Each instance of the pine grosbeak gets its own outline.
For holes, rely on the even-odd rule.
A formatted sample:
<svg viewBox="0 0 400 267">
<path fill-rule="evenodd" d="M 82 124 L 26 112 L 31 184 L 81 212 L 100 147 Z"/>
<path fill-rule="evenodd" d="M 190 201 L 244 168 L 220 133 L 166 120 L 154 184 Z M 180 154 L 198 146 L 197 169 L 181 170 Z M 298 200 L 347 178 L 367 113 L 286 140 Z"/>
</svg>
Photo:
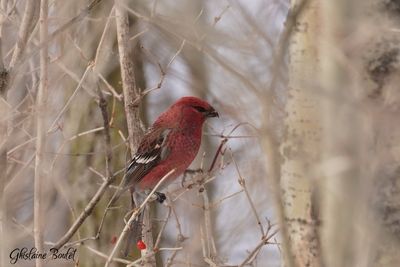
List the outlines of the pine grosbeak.
<svg viewBox="0 0 400 267">
<path fill-rule="evenodd" d="M 143 137 L 135 154 L 127 167 L 125 176 L 122 182 L 122 190 L 115 194 L 110 202 L 114 202 L 121 195 L 124 190 L 129 188 L 131 192 L 142 192 L 154 188 L 161 179 L 173 169 L 176 169 L 167 179 L 164 183 L 164 186 L 178 177 L 185 171 L 197 155 L 201 142 L 203 124 L 207 118 L 219 116 L 213 107 L 205 101 L 195 97 L 182 97 L 159 116 L 151 127 Z M 131 233 L 129 234 L 127 247 L 125 251 L 126 256 L 132 239 L 138 240 L 141 230 L 141 215 L 131 228 Z M 132 203 L 134 207 L 133 198 Z"/>
<path fill-rule="evenodd" d="M 196 97 L 182 97 L 168 109 L 160 115 L 142 139 L 136 153 L 127 167 L 124 187 L 128 187 L 140 192 L 145 190 L 154 188 L 157 183 L 169 172 L 173 169 L 175 169 L 174 173 L 167 178 L 166 184 L 172 181 L 183 173 L 188 167 L 197 155 L 200 146 L 202 133 L 202 128 L 203 124 L 208 117 L 218 117 L 218 114 L 212 106 L 206 102 Z"/>
</svg>

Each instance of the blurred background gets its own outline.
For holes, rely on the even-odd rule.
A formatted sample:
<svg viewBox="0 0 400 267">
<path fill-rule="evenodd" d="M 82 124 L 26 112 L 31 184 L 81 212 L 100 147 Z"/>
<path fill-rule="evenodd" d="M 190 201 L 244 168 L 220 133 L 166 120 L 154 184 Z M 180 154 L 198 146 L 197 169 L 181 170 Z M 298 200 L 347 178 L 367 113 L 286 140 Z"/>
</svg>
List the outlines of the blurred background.
<svg viewBox="0 0 400 267">
<path fill-rule="evenodd" d="M 171 215 L 162 234 L 160 248 L 182 248 L 178 250 L 162 250 L 156 254 L 158 266 L 167 266 L 168 259 L 172 259 L 171 266 L 204 266 L 205 231 L 208 226 L 212 234 L 215 250 L 212 256 L 216 264 L 239 265 L 257 248 L 257 254 L 251 263 L 262 266 L 278 266 L 280 262 L 279 247 L 275 244 L 258 247 L 261 237 L 258 219 L 266 230 L 269 221 L 274 224 L 270 190 L 266 177 L 265 157 L 260 145 L 260 130 L 266 120 L 277 120 L 283 113 L 279 111 L 269 117 L 263 114 L 263 99 L 275 89 L 270 89 L 272 55 L 290 3 L 280 1 L 120 1 L 120 9 L 128 18 L 127 50 L 134 67 L 135 88 L 140 94 L 140 119 L 146 129 L 159 114 L 180 97 L 190 95 L 198 96 L 208 101 L 218 110 L 221 118 L 210 120 L 205 124 L 201 151 L 190 169 L 208 169 L 223 139 L 229 137 L 205 190 L 210 203 L 210 226 L 205 225 L 204 200 L 198 186 L 182 191 L 181 178 L 168 188 L 175 214 Z M 3 125 L 5 132 L 7 161 L 3 170 L 2 205 L 2 232 L 3 266 L 10 266 L 9 254 L 14 248 L 34 247 L 35 156 L 37 152 L 38 94 L 41 85 L 41 52 L 47 44 L 48 70 L 45 111 L 41 114 L 45 136 L 42 151 L 42 172 L 35 175 L 41 178 L 41 228 L 45 250 L 62 237 L 95 194 L 107 176 L 103 121 L 97 89 L 101 90 L 106 101 L 109 115 L 112 156 L 110 168 L 117 176 L 113 186 L 106 191 L 93 211 L 70 241 L 95 235 L 105 208 L 121 178 L 121 172 L 130 156 L 120 64 L 116 22 L 116 4 L 112 1 L 48 1 L 48 40 L 41 40 L 40 31 L 41 24 L 40 1 L 1 1 L 1 37 L 2 67 L 8 74 L 8 88 L 3 91 L 4 108 Z M 73 245 L 77 250 L 75 261 L 50 260 L 44 262 L 44 266 L 102 266 L 106 260 L 92 251 L 109 254 L 124 225 L 124 216 L 130 209 L 130 196 L 127 192 L 107 216 L 99 239 Z M 162 205 L 152 205 L 154 237 L 158 233 L 169 209 Z M 257 219 L 239 182 L 239 174 L 243 176 L 247 190 L 259 218 Z M 35 260 L 18 260 L 16 266 L 35 266 Z M 134 261 L 141 255 L 134 246 L 127 260 Z M 186 239 L 182 242 L 178 241 L 177 221 L 180 225 L 180 232 Z M 275 90 L 282 90 L 281 81 L 286 74 L 282 72 Z M 275 105 L 281 105 L 285 93 L 281 92 Z M 276 126 L 273 134 L 278 134 L 281 126 Z"/>
<path fill-rule="evenodd" d="M 147 255 L 133 246 L 125 258 L 118 248 L 111 266 L 327 266 L 331 267 L 362 266 L 400 266 L 400 226 L 399 126 L 400 58 L 400 2 L 393 0 L 343 0 L 331 1 L 309 0 L 233 0 L 217 1 L 115 0 L 56 1 L 0 0 L 0 214 L 1 266 L 105 266 L 125 225 L 124 218 L 130 210 L 130 196 L 127 192 L 106 217 L 99 238 L 95 237 L 108 202 L 115 191 L 138 140 L 159 114 L 182 96 L 193 95 L 207 100 L 220 113 L 220 118 L 206 121 L 203 131 L 202 148 L 190 169 L 203 171 L 179 179 L 165 190 L 168 197 L 167 204 L 150 203 L 149 235 L 156 250 L 148 243 Z M 14 264 L 10 263 L 12 250 L 35 247 L 44 252 L 56 245 L 82 213 L 88 214 L 79 225 L 77 232 L 62 244 L 77 249 L 74 259 L 37 261 L 20 259 Z M 99 195 L 93 210 L 87 207 Z"/>
</svg>

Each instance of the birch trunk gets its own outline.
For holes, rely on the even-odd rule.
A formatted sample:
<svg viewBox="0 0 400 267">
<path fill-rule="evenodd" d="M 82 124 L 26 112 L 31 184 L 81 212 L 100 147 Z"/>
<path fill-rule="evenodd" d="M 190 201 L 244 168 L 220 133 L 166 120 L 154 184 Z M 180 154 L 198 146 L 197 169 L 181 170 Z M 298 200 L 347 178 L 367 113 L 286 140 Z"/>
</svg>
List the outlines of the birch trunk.
<svg viewBox="0 0 400 267">
<path fill-rule="evenodd" d="M 374 154 L 378 161 L 373 179 L 372 188 L 374 218 L 379 218 L 373 222 L 376 231 L 377 239 L 374 243 L 375 252 L 376 256 L 373 263 L 377 266 L 386 266 L 391 267 L 400 266 L 400 148 L 400 127 L 397 121 L 400 115 L 400 37 L 398 29 L 400 28 L 399 11 L 399 1 L 370 0 L 366 9 L 375 12 L 372 18 L 369 12 L 364 15 L 370 19 L 370 24 L 377 26 L 366 41 L 367 47 L 362 67 L 366 75 L 365 86 L 368 90 L 368 100 L 374 105 L 378 104 L 379 109 L 375 111 L 373 125 L 377 138 L 377 143 L 374 148 Z"/>
<path fill-rule="evenodd" d="M 319 1 L 312 0 L 307 3 L 302 12 L 298 15 L 289 44 L 289 94 L 286 106 L 286 113 L 284 139 L 281 150 L 283 160 L 281 168 L 281 182 L 285 224 L 289 237 L 290 249 L 293 259 L 294 266 L 319 266 L 319 248 L 317 234 L 317 228 L 318 220 L 312 216 L 312 197 L 316 181 L 314 176 L 313 169 L 314 164 L 318 159 L 321 131 L 319 113 L 319 105 L 316 93 L 318 89 L 315 77 L 319 73 L 317 39 L 319 32 Z M 292 1 L 292 8 L 299 4 L 299 1 Z"/>
</svg>

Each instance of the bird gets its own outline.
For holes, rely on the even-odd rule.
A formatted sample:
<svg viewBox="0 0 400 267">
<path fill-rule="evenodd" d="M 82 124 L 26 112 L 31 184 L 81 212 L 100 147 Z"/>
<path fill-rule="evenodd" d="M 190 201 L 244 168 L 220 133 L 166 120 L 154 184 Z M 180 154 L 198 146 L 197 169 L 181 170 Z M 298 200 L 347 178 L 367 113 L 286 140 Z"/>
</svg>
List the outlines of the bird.
<svg viewBox="0 0 400 267">
<path fill-rule="evenodd" d="M 126 169 L 126 178 L 124 182 L 124 187 L 127 187 L 134 191 L 141 192 L 146 190 L 153 189 L 160 180 L 173 169 L 176 169 L 167 179 L 164 187 L 182 174 L 189 166 L 195 158 L 200 148 L 202 133 L 202 127 L 207 118 L 215 117 L 219 117 L 218 113 L 208 102 L 196 97 L 189 96 L 181 98 L 177 101 L 158 117 L 146 133 L 141 140 L 137 150 Z"/>
<path fill-rule="evenodd" d="M 191 96 L 187 96 L 179 99 L 158 117 L 153 124 L 146 132 L 139 143 L 138 148 L 130 161 L 127 165 L 125 173 L 120 185 L 121 189 L 116 192 L 109 203 L 107 207 L 114 203 L 125 190 L 129 189 L 133 197 L 133 191 L 142 194 L 153 189 L 161 179 L 171 171 L 174 170 L 166 179 L 162 185 L 163 189 L 178 177 L 183 174 L 195 158 L 199 150 L 201 142 L 203 124 L 208 118 L 219 117 L 218 112 L 207 102 L 199 98 Z M 129 239 L 136 239 L 137 243 L 141 238 L 142 212 L 131 227 L 131 231 L 128 235 L 127 244 L 124 254 L 127 256 L 129 249 L 130 243 L 134 243 Z M 166 199 L 164 193 L 156 192 L 157 200 L 161 202 Z M 133 209 L 135 206 L 135 201 L 132 196 L 131 201 Z"/>
</svg>

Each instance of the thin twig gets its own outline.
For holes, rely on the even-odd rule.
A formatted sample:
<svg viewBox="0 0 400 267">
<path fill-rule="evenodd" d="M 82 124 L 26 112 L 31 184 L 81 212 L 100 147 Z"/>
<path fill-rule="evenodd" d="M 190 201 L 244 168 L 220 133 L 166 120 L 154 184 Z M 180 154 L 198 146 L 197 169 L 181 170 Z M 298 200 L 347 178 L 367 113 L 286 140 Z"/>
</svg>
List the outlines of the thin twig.
<svg viewBox="0 0 400 267">
<path fill-rule="evenodd" d="M 224 146 L 228 140 L 228 138 L 223 138 L 219 146 L 215 155 L 214 156 L 212 163 L 210 165 L 208 172 L 211 172 L 214 168 L 214 167 L 219 155 L 220 155 L 222 150 Z"/>
<path fill-rule="evenodd" d="M 237 174 L 239 175 L 239 179 L 238 181 L 240 185 L 243 189 L 245 193 L 247 199 L 250 205 L 252 211 L 256 219 L 256 221 L 260 229 L 261 235 L 261 236 L 265 236 L 265 232 L 261 222 L 260 218 L 253 202 L 247 189 L 245 180 L 243 176 L 241 174 L 237 163 L 233 155 L 233 152 L 231 152 L 231 157 L 234 163 L 236 170 Z"/>
<path fill-rule="evenodd" d="M 40 51 L 40 82 L 37 97 L 36 113 L 37 119 L 36 134 L 37 132 L 36 147 L 35 174 L 34 187 L 34 232 L 35 246 L 38 251 L 43 251 L 43 215 L 44 217 L 43 208 L 43 186 L 45 181 L 44 160 L 44 154 L 46 135 L 45 125 L 46 119 L 47 100 L 48 80 L 48 47 L 46 46 Z M 48 33 L 48 0 L 42 0 L 40 3 L 40 40 L 44 40 L 47 39 Z M 36 267 L 40 267 L 43 266 L 43 259 L 39 256 L 36 260 Z"/>
<path fill-rule="evenodd" d="M 159 250 L 158 248 L 160 244 L 162 235 L 164 232 L 166 226 L 171 215 L 172 211 L 171 207 L 169 205 L 167 214 L 166 216 L 162 223 L 162 225 L 159 232 L 154 245 L 154 249 L 155 251 Z"/>
<path fill-rule="evenodd" d="M 20 61 L 20 64 L 24 63 L 25 59 L 29 59 L 31 58 L 44 48 L 49 45 L 49 43 L 56 39 L 59 35 L 74 24 L 80 21 L 86 17 L 102 0 L 93 0 L 75 16 L 55 30 L 49 35 L 47 36 L 46 40 L 41 40 L 39 44 L 37 45 L 36 49 L 31 52 L 27 55 L 24 60 Z"/>
<path fill-rule="evenodd" d="M 175 169 L 173 169 L 164 176 L 157 184 L 150 193 L 141 204 L 132 214 L 121 233 L 115 245 L 106 262 L 105 267 L 109 266 L 113 257 L 118 249 L 122 242 L 122 241 L 129 230 L 129 228 L 132 223 L 143 209 L 153 195 L 161 185 L 171 174 L 175 172 Z"/>
<path fill-rule="evenodd" d="M 239 266 L 240 267 L 242 267 L 248 263 L 254 260 L 254 259 L 257 255 L 261 249 L 264 245 L 269 244 L 269 240 L 271 239 L 277 234 L 278 230 L 275 230 L 275 231 L 262 239 L 245 259 Z"/>
<path fill-rule="evenodd" d="M 58 241 L 57 241 L 53 248 L 59 249 L 63 246 L 69 241 L 89 215 L 93 212 L 94 208 L 108 188 L 110 184 L 112 184 L 115 179 L 116 175 L 111 175 L 107 180 L 103 182 L 101 186 L 95 194 L 91 200 L 81 213 L 77 219 L 64 236 Z"/>
<path fill-rule="evenodd" d="M 49 128 L 48 132 L 51 132 L 56 129 L 55 125 L 56 125 L 58 121 L 64 113 L 69 105 L 77 94 L 83 83 L 92 66 L 92 63 L 90 63 L 87 67 L 78 84 L 73 93 L 70 97 L 67 102 L 61 110 L 57 115 L 53 122 Z"/>
<path fill-rule="evenodd" d="M 120 101 L 123 99 L 122 95 L 117 93 L 113 86 L 107 81 L 101 73 L 98 73 L 98 75 L 101 81 L 103 81 L 103 82 L 109 90 L 113 95 L 116 98 Z"/>
<path fill-rule="evenodd" d="M 238 195 L 242 193 L 244 191 L 243 189 L 241 190 L 236 192 L 228 195 L 229 196 L 226 196 L 210 204 L 209 203 L 210 208 L 213 208 L 217 206 L 223 202 L 224 201 L 228 199 Z"/>
<path fill-rule="evenodd" d="M 31 138 L 24 142 L 16 146 L 11 149 L 10 148 L 7 152 L 7 156 L 11 156 L 11 154 L 20 148 L 34 141 L 36 141 L 36 139 L 38 138 L 34 137 L 32 138 Z"/>
<path fill-rule="evenodd" d="M 54 60 L 54 61 L 61 70 L 73 80 L 78 84 L 81 83 L 81 88 L 85 90 L 89 95 L 95 98 L 97 97 L 97 96 L 89 86 L 81 81 L 82 77 L 79 77 L 74 71 L 70 69 L 61 61 L 57 59 L 58 60 Z M 93 64 L 92 62 L 88 62 L 90 63 L 87 65 Z"/>
<path fill-rule="evenodd" d="M 176 241 L 176 247 L 181 246 L 182 243 L 186 238 L 183 236 L 180 223 L 178 217 L 174 208 L 171 202 L 170 206 L 172 213 L 175 219 L 176 225 L 176 226 L 178 233 Z M 169 259 L 167 259 L 166 266 L 167 267 L 171 267 L 178 252 L 179 251 L 174 251 Z"/>
<path fill-rule="evenodd" d="M 112 155 L 112 150 L 110 134 L 109 121 L 109 116 L 107 108 L 107 102 L 104 97 L 104 96 L 99 87 L 98 88 L 99 103 L 98 104 L 100 108 L 102 114 L 104 131 L 105 150 L 106 158 L 106 172 L 108 177 L 111 177 L 113 172 L 112 171 L 111 165 Z"/>
<path fill-rule="evenodd" d="M 103 125 L 102 127 L 99 127 L 92 129 L 82 132 L 79 133 L 75 135 L 68 138 L 68 141 L 70 141 L 74 140 L 79 137 L 81 137 L 85 135 L 94 133 L 104 130 L 104 129 Z"/>
<path fill-rule="evenodd" d="M 22 19 L 21 25 L 19 29 L 18 38 L 17 42 L 14 49 L 12 57 L 9 64 L 9 69 L 13 69 L 16 64 L 21 58 L 28 42 L 29 35 L 32 33 L 33 26 L 35 25 L 38 17 L 37 17 L 39 9 L 37 5 L 39 3 L 36 1 L 27 1 L 25 6 L 25 10 Z"/>
<path fill-rule="evenodd" d="M 212 232 L 211 216 L 210 205 L 207 191 L 204 185 L 202 194 L 204 206 L 204 218 L 205 232 L 207 248 L 207 258 L 214 258 L 217 254 L 214 238 L 213 231 Z"/>
<path fill-rule="evenodd" d="M 107 255 L 89 246 L 85 245 L 82 245 L 85 247 L 90 251 L 95 254 L 105 259 L 109 258 L 108 257 Z M 130 261 L 123 259 L 117 258 L 113 258 L 112 261 L 122 263 L 127 265 L 131 263 Z"/>
</svg>

